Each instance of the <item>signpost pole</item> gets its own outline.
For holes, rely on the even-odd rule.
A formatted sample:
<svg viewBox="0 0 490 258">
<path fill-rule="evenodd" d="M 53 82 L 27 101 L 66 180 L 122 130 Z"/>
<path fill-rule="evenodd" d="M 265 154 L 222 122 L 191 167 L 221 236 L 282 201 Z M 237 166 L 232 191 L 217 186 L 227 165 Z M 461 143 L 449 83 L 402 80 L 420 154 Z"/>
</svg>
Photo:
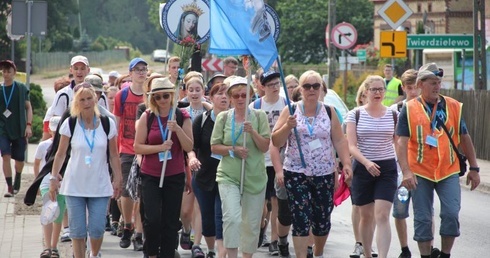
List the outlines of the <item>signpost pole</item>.
<svg viewBox="0 0 490 258">
<path fill-rule="evenodd" d="M 461 83 L 461 90 L 464 90 L 465 73 L 465 49 L 462 49 L 461 57 L 462 61 L 461 62 L 462 66 Z M 455 87 L 457 89 L 458 89 L 457 84 L 456 82 Z"/>
<path fill-rule="evenodd" d="M 342 50 L 342 58 L 344 58 L 345 64 L 343 83 L 343 96 L 345 104 L 347 101 L 347 75 L 348 63 L 347 59 L 346 52 L 345 50 Z"/>
<path fill-rule="evenodd" d="M 26 85 L 29 89 L 30 87 L 30 76 L 31 56 L 31 9 L 33 2 L 28 0 L 27 2 L 26 0 L 27 8 L 27 48 L 26 53 L 27 51 L 26 62 Z"/>
</svg>

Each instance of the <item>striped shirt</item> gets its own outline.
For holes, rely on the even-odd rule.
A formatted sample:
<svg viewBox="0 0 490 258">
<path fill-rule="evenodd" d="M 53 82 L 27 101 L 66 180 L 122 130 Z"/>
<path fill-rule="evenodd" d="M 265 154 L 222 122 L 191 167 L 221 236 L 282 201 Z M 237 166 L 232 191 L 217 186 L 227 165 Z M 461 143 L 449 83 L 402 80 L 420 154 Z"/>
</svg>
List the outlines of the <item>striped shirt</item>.
<svg viewBox="0 0 490 258">
<path fill-rule="evenodd" d="M 364 107 L 359 107 L 360 112 L 359 119 L 357 126 L 357 146 L 363 156 L 369 160 L 373 161 L 393 159 L 395 158 L 395 151 L 393 145 L 393 139 L 395 126 L 393 116 L 391 109 L 387 108 L 384 116 L 377 118 L 370 116 L 367 112 Z M 348 112 L 346 122 L 349 123 L 356 123 L 355 112 L 356 114 L 356 108 Z"/>
</svg>

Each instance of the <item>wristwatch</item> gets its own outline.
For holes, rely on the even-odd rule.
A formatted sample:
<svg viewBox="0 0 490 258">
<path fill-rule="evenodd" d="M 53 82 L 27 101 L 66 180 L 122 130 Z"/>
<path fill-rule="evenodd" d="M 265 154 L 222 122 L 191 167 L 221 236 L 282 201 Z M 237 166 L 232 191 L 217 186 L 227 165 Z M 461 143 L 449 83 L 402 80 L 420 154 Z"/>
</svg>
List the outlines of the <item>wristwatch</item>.
<svg viewBox="0 0 490 258">
<path fill-rule="evenodd" d="M 478 174 L 480 171 L 480 167 L 470 167 L 469 170 L 472 171 L 476 171 Z"/>
<path fill-rule="evenodd" d="M 49 180 L 59 180 L 59 177 L 58 176 L 54 176 L 51 174 L 49 178 Z"/>
</svg>

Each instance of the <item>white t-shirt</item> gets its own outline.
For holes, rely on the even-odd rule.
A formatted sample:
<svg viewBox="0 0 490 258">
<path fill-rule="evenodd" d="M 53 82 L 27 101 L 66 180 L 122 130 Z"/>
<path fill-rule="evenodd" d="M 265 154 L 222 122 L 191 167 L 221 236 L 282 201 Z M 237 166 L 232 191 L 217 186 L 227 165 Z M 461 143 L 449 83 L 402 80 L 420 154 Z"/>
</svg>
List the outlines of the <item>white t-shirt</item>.
<svg viewBox="0 0 490 258">
<path fill-rule="evenodd" d="M 268 103 L 262 99 L 261 100 L 261 105 L 260 109 L 264 111 L 267 115 L 271 133 L 274 127 L 274 126 L 277 122 L 280 115 L 280 114 L 285 106 L 285 99 L 281 96 L 279 96 L 279 98 L 276 102 L 272 104 Z M 272 167 L 273 165 L 271 160 L 269 151 L 268 150 L 265 154 L 265 163 L 266 167 Z M 249 108 L 254 108 L 254 102 L 253 102 L 249 104 Z M 260 100 L 255 100 L 258 101 Z"/>
<path fill-rule="evenodd" d="M 48 149 L 51 145 L 53 142 L 52 138 L 47 139 L 47 140 L 40 142 L 36 150 L 35 155 L 35 159 L 39 159 L 41 160 L 40 165 L 40 169 L 42 169 L 46 163 L 45 157 Z M 49 188 L 49 175 L 51 174 L 47 174 L 43 179 L 40 185 L 40 189 Z"/>
<path fill-rule="evenodd" d="M 50 116 L 62 116 L 65 111 L 70 105 L 71 101 L 73 100 L 74 92 L 70 85 L 68 85 L 57 92 L 55 96 L 52 104 L 50 108 L 51 110 Z M 45 121 L 49 121 L 49 118 L 45 117 Z"/>
<path fill-rule="evenodd" d="M 113 192 L 110 176 L 108 171 L 107 156 L 106 152 L 107 148 L 107 138 L 111 139 L 117 135 L 115 124 L 110 118 L 110 131 L 107 137 L 101 122 L 95 130 L 95 136 L 93 140 L 93 130 L 83 130 L 77 118 L 71 143 L 71 157 L 67 165 L 61 186 L 60 193 L 66 196 L 91 197 L 103 197 L 112 196 Z M 69 125 L 69 119 L 65 119 L 60 129 L 60 134 L 69 137 L 71 136 Z M 95 143 L 91 154 L 89 145 L 86 140 L 86 137 L 90 143 Z M 90 165 L 86 164 L 86 157 L 90 157 L 91 160 Z"/>
</svg>

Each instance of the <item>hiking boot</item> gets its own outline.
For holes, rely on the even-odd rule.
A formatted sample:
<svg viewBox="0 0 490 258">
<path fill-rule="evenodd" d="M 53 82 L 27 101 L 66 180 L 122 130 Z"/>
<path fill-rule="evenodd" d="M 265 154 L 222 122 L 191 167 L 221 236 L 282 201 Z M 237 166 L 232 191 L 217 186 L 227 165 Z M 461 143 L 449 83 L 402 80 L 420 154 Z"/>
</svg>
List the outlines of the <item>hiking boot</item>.
<svg viewBox="0 0 490 258">
<path fill-rule="evenodd" d="M 188 233 L 186 233 L 184 229 L 182 229 L 180 239 L 180 245 L 182 249 L 186 250 L 190 250 L 192 249 L 193 243 L 191 240 L 190 232 Z"/>
<path fill-rule="evenodd" d="M 195 245 L 192 248 L 191 253 L 191 257 L 194 258 L 205 258 L 205 254 L 204 253 L 200 247 L 201 246 Z"/>
<path fill-rule="evenodd" d="M 361 243 L 357 242 L 356 243 L 354 247 L 354 251 L 350 254 L 350 258 L 360 258 L 361 255 L 363 255 L 363 248 Z"/>
<path fill-rule="evenodd" d="M 278 241 L 276 240 L 274 241 L 272 241 L 269 246 L 269 255 L 273 256 L 277 256 L 279 253 L 278 245 Z"/>
<path fill-rule="evenodd" d="M 408 249 L 408 251 L 402 251 L 402 252 L 399 256 L 398 258 L 411 258 L 411 253 Z"/>
<path fill-rule="evenodd" d="M 206 255 L 206 258 L 215 258 L 216 254 L 215 252 L 211 251 L 207 253 L 209 254 Z"/>
<path fill-rule="evenodd" d="M 134 236 L 132 240 L 134 251 L 143 251 L 143 241 L 141 236 Z"/>
<path fill-rule="evenodd" d="M 119 225 L 117 231 L 117 235 L 118 237 L 122 237 L 123 233 L 123 223 L 119 223 Z"/>
<path fill-rule="evenodd" d="M 289 243 L 287 243 L 283 245 L 280 243 L 277 244 L 279 252 L 279 257 L 282 258 L 289 258 L 291 257 L 289 251 Z"/>
<path fill-rule="evenodd" d="M 119 243 L 119 246 L 122 248 L 127 248 L 131 245 L 131 241 L 132 231 L 130 229 L 126 228 L 123 230 L 123 234 Z"/>
<path fill-rule="evenodd" d="M 118 233 L 118 227 L 119 223 L 117 222 L 112 222 L 111 228 L 111 232 L 110 234 L 114 236 L 116 236 Z"/>
<path fill-rule="evenodd" d="M 431 256 L 429 257 L 434 258 L 438 258 L 441 252 L 438 248 L 432 248 L 431 252 Z"/>
</svg>

